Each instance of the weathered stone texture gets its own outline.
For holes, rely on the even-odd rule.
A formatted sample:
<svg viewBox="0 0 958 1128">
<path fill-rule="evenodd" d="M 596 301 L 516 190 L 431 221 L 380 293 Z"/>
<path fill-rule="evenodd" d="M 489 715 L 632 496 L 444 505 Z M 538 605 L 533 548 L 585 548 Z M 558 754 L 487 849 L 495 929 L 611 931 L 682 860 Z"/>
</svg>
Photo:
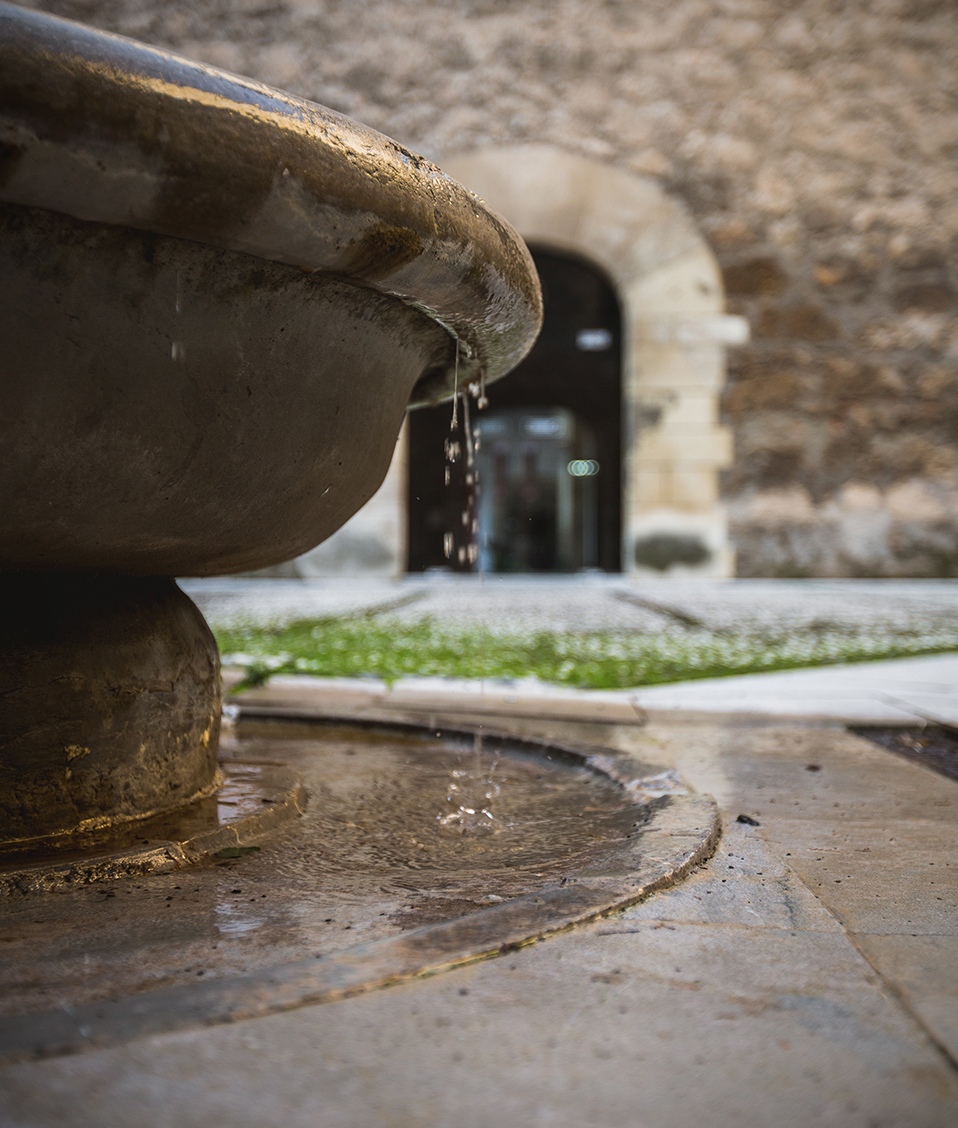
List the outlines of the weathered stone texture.
<svg viewBox="0 0 958 1128">
<path fill-rule="evenodd" d="M 53 0 L 38 7 L 133 36 L 281 86 L 348 113 L 438 160 L 456 152 L 512 141 L 545 141 L 655 179 L 687 204 L 725 270 L 730 311 L 750 318 L 754 341 L 732 354 L 725 409 L 736 436 L 736 461 L 725 482 L 742 575 L 958 575 L 958 8 L 949 0 L 591 0 L 374 0 L 363 4 L 336 0 L 197 0 L 188 7 L 151 0 Z"/>
</svg>

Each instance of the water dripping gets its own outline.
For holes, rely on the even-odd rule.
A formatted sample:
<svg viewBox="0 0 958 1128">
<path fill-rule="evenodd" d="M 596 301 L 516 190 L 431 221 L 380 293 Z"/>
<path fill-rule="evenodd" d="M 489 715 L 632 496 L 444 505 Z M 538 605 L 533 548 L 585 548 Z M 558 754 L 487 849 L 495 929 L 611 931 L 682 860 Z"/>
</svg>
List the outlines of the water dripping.
<svg viewBox="0 0 958 1128">
<path fill-rule="evenodd" d="M 470 399 L 474 399 L 479 410 L 487 406 L 484 371 L 460 390 L 459 375 L 460 349 L 470 356 L 470 350 L 460 342 L 456 352 L 453 406 L 450 424 L 450 433 L 444 441 L 444 485 L 449 488 L 454 482 L 453 466 L 464 457 L 465 463 L 463 478 L 467 493 L 467 502 L 460 514 L 462 535 L 450 530 L 443 534 L 443 556 L 461 566 L 468 564 L 473 566 L 482 559 L 476 539 L 480 527 L 477 510 L 480 487 L 476 456 L 479 445 L 479 430 L 472 424 Z"/>
<path fill-rule="evenodd" d="M 454 442 L 447 438 L 445 442 L 445 455 L 448 462 L 455 463 L 461 455 L 461 445 L 459 441 Z"/>
<path fill-rule="evenodd" d="M 476 456 L 480 441 L 479 427 L 472 424 L 470 399 L 475 400 L 477 409 L 482 410 L 488 405 L 485 386 L 485 372 L 471 382 L 463 392 L 461 406 L 463 439 L 445 439 L 445 484 L 450 485 L 450 465 L 465 455 L 464 481 L 467 489 L 467 501 L 460 515 L 464 544 L 456 545 L 456 536 L 451 532 L 444 533 L 443 544 L 446 559 L 455 559 L 459 565 L 479 566 L 481 584 L 484 580 L 482 561 L 478 540 L 480 529 L 478 502 L 481 487 Z M 497 761 L 485 772 L 482 766 L 482 730 L 475 735 L 473 762 L 470 768 L 461 764 L 452 772 L 447 792 L 445 808 L 436 818 L 441 828 L 465 835 L 497 833 L 502 827 L 498 825 L 492 807 L 493 801 L 499 794 L 499 786 L 494 777 Z M 455 435 L 459 430 L 459 394 L 457 369 L 456 393 L 450 430 Z M 485 636 L 480 641 L 480 666 L 485 667 Z"/>
<path fill-rule="evenodd" d="M 480 410 L 484 410 L 488 405 L 488 400 L 486 394 L 486 378 L 485 369 L 481 370 L 477 380 L 473 381 L 469 386 L 470 393 L 477 402 L 477 406 Z"/>
<path fill-rule="evenodd" d="M 461 766 L 452 771 L 446 797 L 447 809 L 436 817 L 441 827 L 465 835 L 497 833 L 502 828 L 498 825 L 493 809 L 493 803 L 500 793 L 500 783 L 494 778 L 499 759 L 493 760 L 487 771 L 483 770 L 482 760 L 483 748 L 483 738 L 481 729 L 474 735 L 472 767 Z"/>
<path fill-rule="evenodd" d="M 454 372 L 454 391 L 452 416 L 450 426 L 450 431 L 455 432 L 458 428 L 458 410 L 459 388 L 459 343 L 457 339 L 456 348 Z"/>
<path fill-rule="evenodd" d="M 467 396 L 463 395 L 462 399 L 463 403 L 463 418 L 466 446 L 466 451 L 467 467 L 474 471 L 475 463 L 475 458 L 474 435 L 470 420 L 469 401 Z M 471 474 L 467 474 L 467 484 L 470 483 Z"/>
</svg>

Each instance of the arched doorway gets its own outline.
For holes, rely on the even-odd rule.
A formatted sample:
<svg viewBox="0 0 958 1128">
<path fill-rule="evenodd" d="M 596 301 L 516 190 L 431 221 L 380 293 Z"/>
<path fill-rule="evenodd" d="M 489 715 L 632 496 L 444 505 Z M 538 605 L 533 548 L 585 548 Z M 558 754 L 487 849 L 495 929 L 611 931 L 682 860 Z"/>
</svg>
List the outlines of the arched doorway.
<svg viewBox="0 0 958 1128">
<path fill-rule="evenodd" d="M 719 489 L 719 472 L 731 462 L 731 436 L 719 420 L 719 396 L 725 380 L 724 346 L 747 340 L 748 326 L 743 318 L 725 316 L 721 274 L 715 257 L 685 209 L 652 180 L 546 143 L 485 148 L 464 154 L 440 155 L 442 167 L 500 212 L 541 255 L 550 254 L 591 267 L 615 289 L 620 313 L 621 407 L 620 544 L 615 564 L 607 546 L 600 553 L 600 567 L 647 575 L 722 577 L 735 573 Z M 462 495 L 433 483 L 440 499 L 431 509 L 430 528 L 407 507 L 423 502 L 423 494 L 407 487 L 409 478 L 424 481 L 423 458 L 431 464 L 448 436 L 448 408 L 436 412 L 431 435 L 426 413 L 411 413 L 385 483 L 374 499 L 328 541 L 295 563 L 300 574 L 394 574 L 406 564 L 413 570 L 449 565 L 442 551 L 443 532 L 461 528 Z M 515 374 L 493 386 L 492 412 L 506 409 Z M 432 538 L 431 560 L 405 544 L 410 533 L 417 542 Z M 599 479 L 610 480 L 600 458 Z"/>
<path fill-rule="evenodd" d="M 725 316 L 721 273 L 714 255 L 681 203 L 666 194 L 655 181 L 552 145 L 540 143 L 487 148 L 439 157 L 443 168 L 507 218 L 529 244 L 594 264 L 614 286 L 621 310 L 621 567 L 628 572 L 651 575 L 727 576 L 734 573 L 734 557 L 728 541 L 726 516 L 719 497 L 719 474 L 731 461 L 731 434 L 719 423 L 718 398 L 725 380 L 724 346 L 746 341 L 749 329 L 743 318 Z M 511 377 L 502 381 L 503 395 Z"/>
<path fill-rule="evenodd" d="M 472 420 L 480 441 L 475 456 L 479 485 L 475 508 L 477 564 L 491 572 L 573 572 L 585 570 L 621 570 L 621 319 L 615 289 L 602 271 L 577 256 L 531 247 L 544 293 L 545 318 L 542 332 L 531 354 L 512 374 L 489 389 L 490 407 Z M 410 572 L 440 567 L 469 570 L 471 561 L 445 558 L 444 535 L 458 526 L 467 507 L 467 474 L 454 474 L 446 485 L 444 443 L 449 434 L 450 407 L 412 412 L 409 419 L 408 536 Z"/>
</svg>

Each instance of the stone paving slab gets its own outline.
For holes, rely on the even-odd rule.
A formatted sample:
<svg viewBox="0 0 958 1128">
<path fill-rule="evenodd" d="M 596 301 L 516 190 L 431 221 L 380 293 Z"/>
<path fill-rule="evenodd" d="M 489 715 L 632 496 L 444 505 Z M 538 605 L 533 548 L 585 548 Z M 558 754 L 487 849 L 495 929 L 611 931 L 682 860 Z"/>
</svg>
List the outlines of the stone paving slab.
<svg viewBox="0 0 958 1128">
<path fill-rule="evenodd" d="M 166 1128 L 216 1124 L 364 1128 L 370 1124 L 477 1127 L 491 1124 L 603 1128 L 664 1128 L 705 1122 L 718 1128 L 949 1128 L 958 1121 L 958 1046 L 954 1016 L 958 914 L 940 907 L 929 873 L 958 846 L 958 793 L 955 783 L 840 729 L 689 724 L 614 725 L 524 718 L 515 725 L 606 745 L 679 772 L 695 787 L 718 797 L 726 827 L 712 862 L 679 886 L 588 926 L 481 964 L 341 1002 L 223 1027 L 152 1037 L 77 1057 L 20 1064 L 0 1071 L 0 1102 L 18 1128 L 117 1126 L 144 1121 Z M 841 884 L 824 876 L 818 856 L 841 868 Z M 739 813 L 754 816 L 758 826 L 736 822 Z"/>
<path fill-rule="evenodd" d="M 789 847 L 789 867 L 811 891 L 825 903 L 849 932 L 886 935 L 942 936 L 952 932 L 958 919 L 958 860 L 949 848 L 957 844 L 938 823 L 888 819 L 875 822 L 859 823 L 809 835 L 808 827 L 776 822 L 768 828 L 767 837 Z M 958 940 L 954 952 L 955 969 L 958 974 Z"/>
<path fill-rule="evenodd" d="M 597 924 L 493 962 L 335 1004 L 206 1031 L 154 1038 L 109 1051 L 17 1067 L 0 1076 L 0 1090 L 24 1127 L 59 1124 L 120 1128 L 147 1120 L 161 1128 L 228 1123 L 238 1127 L 281 1123 L 292 1128 L 359 1128 L 378 1123 L 476 1128 L 489 1124 L 651 1128 L 701 1123 L 727 1128 L 831 1126 L 838 1128 L 948 1128 L 958 1111 L 958 1079 L 912 1020 L 887 994 L 865 960 L 844 937 L 833 933 L 684 924 L 661 927 L 625 919 Z"/>
<path fill-rule="evenodd" d="M 630 694 L 612 691 L 584 691 L 537 682 L 504 683 L 480 680 L 432 678 L 405 678 L 390 686 L 376 679 L 327 679 L 303 675 L 281 675 L 272 678 L 263 686 L 241 692 L 230 699 L 245 708 L 257 706 L 288 710 L 311 709 L 342 717 L 368 717 L 375 715 L 436 713 L 446 716 L 467 715 L 489 719 L 505 716 L 615 722 L 622 724 L 645 724 L 647 719 Z M 228 688 L 238 684 L 242 675 L 237 669 L 224 671 L 224 685 Z"/>
<path fill-rule="evenodd" d="M 854 942 L 863 955 L 887 983 L 891 984 L 907 1006 L 940 1045 L 947 1048 L 953 1058 L 958 1054 L 958 945 L 953 928 L 943 935 L 927 935 L 856 933 Z"/>
<path fill-rule="evenodd" d="M 954 782 L 846 732 L 800 728 L 737 729 L 687 725 L 618 730 L 620 745 L 655 753 L 697 787 L 712 792 L 727 814 L 723 851 L 747 858 L 717 858 L 707 872 L 721 875 L 741 890 L 741 870 L 755 868 L 738 842 L 759 840 L 788 872 L 790 882 L 800 885 L 832 918 L 934 1041 L 954 1061 L 958 1061 L 958 1025 L 948 1004 L 958 993 L 958 793 Z M 752 899 L 762 921 L 777 919 L 774 907 Z M 730 823 L 734 811 L 756 818 L 758 828 Z M 695 889 L 691 882 L 668 896 L 678 903 Z M 649 907 L 668 903 L 657 898 Z"/>
<path fill-rule="evenodd" d="M 650 602 L 628 602 L 617 597 L 622 584 L 603 577 L 570 577 L 549 579 L 516 577 L 490 577 L 482 579 L 469 576 L 446 582 L 420 582 L 417 586 L 423 597 L 415 603 L 405 606 L 390 617 L 409 625 L 428 617 L 451 629 L 486 628 L 493 631 L 529 636 L 541 631 L 567 632 L 632 631 L 659 633 L 676 627 L 675 617 Z"/>
<path fill-rule="evenodd" d="M 295 580 L 221 578 L 181 580 L 181 585 L 215 626 L 286 622 L 292 619 L 361 613 L 398 603 L 390 615 L 402 622 L 415 622 L 427 615 L 452 627 L 485 626 L 514 632 L 620 630 L 673 631 L 677 624 L 721 631 L 781 632 L 832 627 L 878 627 L 905 630 L 958 622 L 958 581 L 854 581 L 680 580 L 642 581 L 611 575 L 539 576 L 409 576 L 398 578 Z"/>
<path fill-rule="evenodd" d="M 953 581 L 757 580 L 707 581 L 663 581 L 630 581 L 617 587 L 617 592 L 666 609 L 671 608 L 713 630 L 771 633 L 781 631 L 784 626 L 793 631 L 831 627 L 846 628 L 876 626 L 903 630 L 958 621 L 958 584 Z"/>
<path fill-rule="evenodd" d="M 253 580 L 219 577 L 211 579 L 181 579 L 178 584 L 194 601 L 214 628 L 222 629 L 250 625 L 279 625 L 299 619 L 362 614 L 378 608 L 390 608 L 407 599 L 419 597 L 416 589 L 404 587 L 389 579 L 306 581 L 286 579 Z"/>
<path fill-rule="evenodd" d="M 902 723 L 921 724 L 927 721 L 950 723 L 958 718 L 958 655 L 946 654 L 699 680 L 639 688 L 634 693 L 635 702 L 648 712 L 691 712 L 715 714 L 756 714 L 844 720 L 848 723 Z"/>
<path fill-rule="evenodd" d="M 757 829 L 727 818 L 722 839 L 710 864 L 679 885 L 632 907 L 622 917 L 623 927 L 632 927 L 631 922 L 648 922 L 661 924 L 737 925 L 747 928 L 762 928 L 841 933 L 841 925 L 794 872 L 775 848 L 767 844 Z"/>
</svg>

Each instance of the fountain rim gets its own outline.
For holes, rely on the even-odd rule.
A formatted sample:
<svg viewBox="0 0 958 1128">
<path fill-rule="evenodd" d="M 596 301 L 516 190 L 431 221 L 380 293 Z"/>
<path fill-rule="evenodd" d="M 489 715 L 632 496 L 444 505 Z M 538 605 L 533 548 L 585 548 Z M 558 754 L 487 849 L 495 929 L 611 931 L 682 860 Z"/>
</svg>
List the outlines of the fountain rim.
<svg viewBox="0 0 958 1128">
<path fill-rule="evenodd" d="M 521 236 L 485 203 L 429 161 L 382 134 L 314 102 L 138 42 L 57 17 L 0 3 L 0 200 L 211 245 L 338 278 L 400 300 L 442 326 L 452 338 L 446 367 L 427 373 L 413 389 L 410 407 L 438 402 L 482 376 L 488 383 L 506 374 L 529 353 L 542 323 L 542 301 L 535 267 Z"/>
</svg>

